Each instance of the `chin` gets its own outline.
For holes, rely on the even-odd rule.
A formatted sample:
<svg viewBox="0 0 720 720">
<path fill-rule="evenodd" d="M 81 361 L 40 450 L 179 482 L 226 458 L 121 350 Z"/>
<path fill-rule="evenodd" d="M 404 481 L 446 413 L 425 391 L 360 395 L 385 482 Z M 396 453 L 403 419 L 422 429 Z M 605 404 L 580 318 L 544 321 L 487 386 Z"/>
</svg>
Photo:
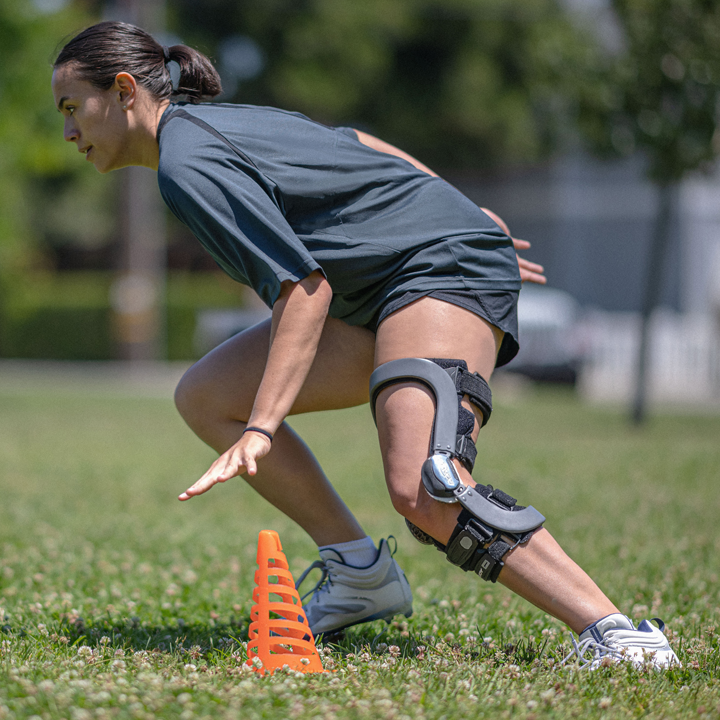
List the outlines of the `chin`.
<svg viewBox="0 0 720 720">
<path fill-rule="evenodd" d="M 93 163 L 94 167 L 95 167 L 96 171 L 102 174 L 106 174 L 110 172 L 115 168 L 111 165 L 106 162 L 104 164 L 101 160 Z"/>
<path fill-rule="evenodd" d="M 98 172 L 102 174 L 107 174 L 114 171 L 133 166 L 132 163 L 117 161 L 119 162 L 109 162 L 102 165 L 98 164 L 94 166 Z"/>
<path fill-rule="evenodd" d="M 125 166 L 122 163 L 113 159 L 98 157 L 96 160 L 94 157 L 91 161 L 97 171 L 101 174 L 106 174 Z"/>
</svg>

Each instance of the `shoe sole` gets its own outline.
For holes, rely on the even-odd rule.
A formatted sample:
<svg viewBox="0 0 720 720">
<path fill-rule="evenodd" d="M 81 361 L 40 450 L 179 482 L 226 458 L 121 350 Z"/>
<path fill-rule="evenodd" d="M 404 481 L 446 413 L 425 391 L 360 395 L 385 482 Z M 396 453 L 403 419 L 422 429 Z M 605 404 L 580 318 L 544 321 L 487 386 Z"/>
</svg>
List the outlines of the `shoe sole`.
<svg viewBox="0 0 720 720">
<path fill-rule="evenodd" d="M 347 629 L 353 626 L 377 620 L 382 620 L 389 624 L 395 616 L 403 614 L 405 618 L 410 618 L 413 613 L 412 607 L 408 610 L 401 606 L 396 606 L 395 608 L 358 619 L 341 626 L 318 631 L 312 631 L 315 637 L 331 635 L 342 632 Z"/>
<path fill-rule="evenodd" d="M 655 651 L 637 648 L 628 648 L 624 657 L 616 657 L 612 659 L 614 663 L 630 662 L 638 668 L 649 667 L 659 670 L 673 668 L 682 668 L 682 664 L 672 650 L 655 650 Z M 589 670 L 596 670 L 603 667 L 603 658 L 595 661 L 589 666 Z M 645 661 L 645 653 L 654 653 L 653 657 Z"/>
<path fill-rule="evenodd" d="M 640 648 L 638 652 L 628 652 L 629 658 L 635 664 L 641 666 L 645 665 L 659 669 L 666 669 L 674 666 L 680 668 L 682 666 L 675 653 L 671 650 L 664 650 L 648 651 Z M 645 654 L 654 653 L 653 657 L 645 661 Z"/>
</svg>

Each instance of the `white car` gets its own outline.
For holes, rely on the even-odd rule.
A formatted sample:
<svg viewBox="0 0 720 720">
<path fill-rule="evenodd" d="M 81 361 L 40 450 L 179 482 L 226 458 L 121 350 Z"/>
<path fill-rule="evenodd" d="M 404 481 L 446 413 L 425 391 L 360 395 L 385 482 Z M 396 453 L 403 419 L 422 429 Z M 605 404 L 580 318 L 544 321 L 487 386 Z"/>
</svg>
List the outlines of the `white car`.
<svg viewBox="0 0 720 720">
<path fill-rule="evenodd" d="M 525 285 L 520 294 L 518 306 L 520 352 L 506 367 L 508 371 L 523 374 L 533 380 L 575 384 L 583 354 L 580 333 L 581 308 L 578 302 L 568 292 L 542 286 Z"/>
</svg>

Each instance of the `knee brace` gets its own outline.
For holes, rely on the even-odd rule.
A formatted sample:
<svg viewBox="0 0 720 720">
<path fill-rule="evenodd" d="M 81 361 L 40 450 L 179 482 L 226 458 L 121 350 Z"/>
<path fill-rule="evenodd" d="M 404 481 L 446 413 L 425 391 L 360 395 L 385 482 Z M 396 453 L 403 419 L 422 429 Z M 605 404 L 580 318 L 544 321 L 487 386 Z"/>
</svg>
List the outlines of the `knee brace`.
<svg viewBox="0 0 720 720">
<path fill-rule="evenodd" d="M 432 455 L 422 466 L 421 477 L 425 489 L 434 500 L 446 503 L 460 503 L 463 509 L 458 518 L 458 523 L 447 545 L 443 545 L 406 520 L 413 537 L 426 544 L 433 544 L 446 554 L 449 561 L 467 571 L 474 571 L 483 579 L 495 582 L 504 564 L 502 558 L 517 545 L 525 542 L 546 520 L 534 507 L 517 506 L 515 499 L 491 486 L 478 485 L 472 488 L 462 482 L 452 462 L 457 457 L 470 472 L 476 456 L 476 449 L 470 436 L 474 427 L 474 416 L 459 405 L 463 395 L 467 394 L 472 402 L 483 413 L 483 427 L 492 410 L 490 389 L 480 375 L 469 373 L 465 362 L 461 360 L 407 358 L 383 364 L 374 371 L 370 380 L 370 401 L 374 420 L 377 396 L 386 387 L 401 382 L 416 381 L 428 387 L 434 395 L 436 409 L 431 443 Z"/>
<path fill-rule="evenodd" d="M 375 420 L 375 405 L 378 394 L 385 388 L 393 384 L 415 380 L 428 387 L 434 395 L 436 407 L 432 436 L 432 451 L 457 457 L 470 473 L 473 469 L 477 451 L 471 436 L 475 421 L 474 414 L 462 407 L 461 400 L 466 393 L 471 403 L 481 411 L 483 418 L 481 428 L 488 422 L 492 411 L 492 393 L 487 383 L 478 373 L 469 373 L 465 360 L 407 358 L 386 363 L 375 369 L 370 380 L 371 409 Z"/>
</svg>

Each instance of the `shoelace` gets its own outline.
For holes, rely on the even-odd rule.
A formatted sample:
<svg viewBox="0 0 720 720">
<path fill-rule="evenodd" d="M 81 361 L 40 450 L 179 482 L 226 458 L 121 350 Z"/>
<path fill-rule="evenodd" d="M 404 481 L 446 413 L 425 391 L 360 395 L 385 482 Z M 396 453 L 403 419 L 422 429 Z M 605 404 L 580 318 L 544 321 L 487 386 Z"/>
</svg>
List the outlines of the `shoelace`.
<svg viewBox="0 0 720 720">
<path fill-rule="evenodd" d="M 571 639 L 574 649 L 561 661 L 560 666 L 565 665 L 571 658 L 575 657 L 578 663 L 582 662 L 578 669 L 583 669 L 587 667 L 597 660 L 607 656 L 619 659 L 623 657 L 622 651 L 614 647 L 602 644 L 591 638 L 587 638 L 579 643 L 571 635 Z M 592 655 L 588 660 L 585 656 L 590 651 L 592 651 Z"/>
<path fill-rule="evenodd" d="M 322 576 L 315 586 L 301 597 L 301 603 L 308 597 L 319 591 L 328 590 L 333 583 L 333 573 L 323 560 L 316 560 L 302 573 L 295 585 L 296 590 L 298 590 L 309 573 L 316 568 L 322 570 Z M 397 552 L 397 540 L 393 535 L 389 535 L 386 542 L 389 544 L 390 540 L 394 541 L 394 547 L 391 551 L 391 557 Z"/>
<path fill-rule="evenodd" d="M 312 595 L 319 591 L 327 589 L 332 585 L 332 573 L 326 564 L 321 560 L 317 560 L 312 563 L 301 575 L 295 585 L 296 589 L 299 589 L 305 579 L 312 570 L 319 569 L 322 571 L 322 576 L 315 586 L 301 597 L 301 601 L 304 602 L 307 597 Z"/>
</svg>

